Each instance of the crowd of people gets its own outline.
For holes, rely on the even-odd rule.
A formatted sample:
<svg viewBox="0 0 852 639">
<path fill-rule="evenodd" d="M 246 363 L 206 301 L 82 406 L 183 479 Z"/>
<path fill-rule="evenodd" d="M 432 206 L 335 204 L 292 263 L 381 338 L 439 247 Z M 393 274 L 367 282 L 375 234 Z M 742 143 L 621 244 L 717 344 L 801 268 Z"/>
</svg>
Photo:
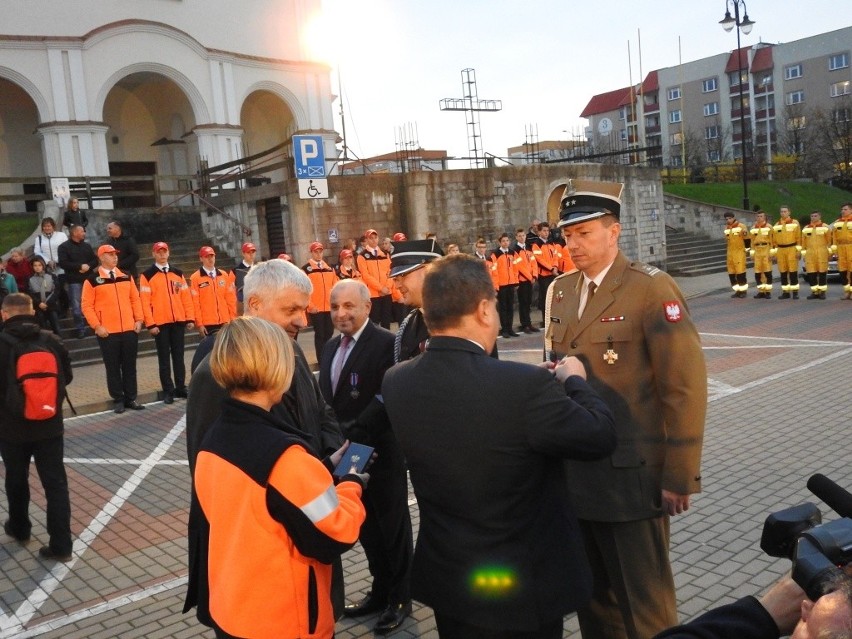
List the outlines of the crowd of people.
<svg viewBox="0 0 852 639">
<path fill-rule="evenodd" d="M 810 222 L 803 227 L 792 216 L 790 207 L 786 205 L 780 207 L 778 220 L 773 223 L 764 210 L 755 211 L 755 224 L 750 228 L 729 211 L 724 214 L 726 224 L 724 230 L 727 247 L 727 259 L 726 264 L 734 298 L 746 298 L 749 286 L 747 276 L 747 258 L 753 258 L 754 280 L 757 290 L 754 299 L 771 299 L 773 290 L 773 263 L 777 264 L 781 282 L 781 292 L 779 299 L 799 299 L 799 271 L 801 260 L 804 264 L 805 275 L 810 291 L 808 300 L 825 300 L 828 289 L 827 282 L 830 258 L 835 256 L 843 287 L 843 299 L 852 301 L 852 202 L 846 202 L 841 207 L 840 215 L 831 225 L 824 222 L 820 211 L 810 212 Z"/>
<path fill-rule="evenodd" d="M 493 248 L 479 237 L 468 255 L 451 243 L 443 252 L 434 236 L 410 241 L 401 232 L 382 239 L 374 228 L 342 249 L 332 267 L 320 241 L 308 246 L 310 257 L 300 269 L 288 256 L 259 261 L 254 243 L 242 244 L 242 258 L 232 270 L 218 267 L 213 246 L 199 249 L 200 268 L 188 276 L 172 265 L 167 242 L 152 245 L 153 264 L 135 278 L 138 250 L 113 221 L 109 241 L 95 249 L 86 244 L 83 223 L 70 226 L 70 239 L 57 243 L 53 221 L 46 218 L 27 296 L 9 291 L 2 304 L 4 330 L 20 340 L 43 339 L 38 312 L 63 284 L 45 279 L 63 268 L 70 307 L 98 336 L 116 413 L 144 408 L 136 400 L 136 347 L 143 327 L 155 337 L 164 402 L 186 397 L 186 445 L 192 485 L 188 532 L 189 574 L 185 606 L 220 637 L 333 637 L 335 619 L 375 615 L 374 632 L 393 633 L 412 613 L 412 599 L 432 607 L 441 639 L 560 639 L 564 615 L 577 611 L 583 639 L 694 637 L 844 637 L 852 630 L 852 596 L 848 580 L 837 579 L 815 603 L 787 579 L 761 599 L 747 598 L 678 627 L 674 580 L 669 559 L 670 519 L 689 510 L 691 495 L 701 491 L 701 456 L 707 401 L 707 374 L 698 334 L 683 296 L 672 278 L 655 267 L 629 260 L 619 249 L 623 184 L 572 180 L 562 198 L 556 234 L 545 221 L 501 235 Z M 29 537 L 27 470 L 32 455 L 47 490 L 49 543 L 41 557 L 67 562 L 72 557 L 66 480 L 62 472 L 62 399 L 46 436 L 17 441 L 0 425 L 0 452 L 7 467 L 8 534 L 22 541 Z M 789 215 L 772 227 L 762 215 L 753 229 L 729 220 L 729 247 L 741 242 L 783 258 Z M 513 323 L 516 304 L 521 332 L 542 333 L 546 360 L 537 366 L 499 360 L 496 340 L 518 336 Z M 371 577 L 370 589 L 346 603 L 341 554 L 360 539 Z M 816 236 L 847 247 L 852 225 L 848 204 L 842 218 L 826 232 L 816 219 L 802 249 L 811 255 Z M 296 338 L 311 323 L 319 371 L 315 377 Z M 202 335 L 188 380 L 183 362 L 185 331 L 196 328 Z M 54 335 L 52 344 L 63 386 L 72 380 L 66 352 Z M 418 539 L 414 544 L 407 489 L 409 474 L 420 512 Z M 364 470 L 348 449 L 353 441 L 373 451 Z M 759 262 L 760 293 L 771 292 L 771 267 Z M 796 267 L 781 274 L 785 293 L 797 293 Z M 730 279 L 738 295 L 743 284 L 739 270 Z M 531 315 L 534 301 L 543 319 L 535 327 Z"/>
</svg>

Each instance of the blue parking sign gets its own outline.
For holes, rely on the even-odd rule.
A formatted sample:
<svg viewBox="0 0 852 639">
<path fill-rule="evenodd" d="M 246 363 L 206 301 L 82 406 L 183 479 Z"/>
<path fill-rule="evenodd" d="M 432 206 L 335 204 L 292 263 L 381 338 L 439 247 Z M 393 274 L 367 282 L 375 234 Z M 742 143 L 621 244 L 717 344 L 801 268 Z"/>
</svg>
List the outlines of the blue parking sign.
<svg viewBox="0 0 852 639">
<path fill-rule="evenodd" d="M 295 177 L 299 179 L 314 178 L 327 178 L 326 172 L 323 142 L 323 137 L 319 135 L 293 135 L 293 152 L 295 172 Z"/>
</svg>

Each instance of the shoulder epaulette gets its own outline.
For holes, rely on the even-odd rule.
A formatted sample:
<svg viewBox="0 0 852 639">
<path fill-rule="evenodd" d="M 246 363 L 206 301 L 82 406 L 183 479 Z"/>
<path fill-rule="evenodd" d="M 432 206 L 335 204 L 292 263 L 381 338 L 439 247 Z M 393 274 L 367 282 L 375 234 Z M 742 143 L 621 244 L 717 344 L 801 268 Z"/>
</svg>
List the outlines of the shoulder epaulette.
<svg viewBox="0 0 852 639">
<path fill-rule="evenodd" d="M 631 262 L 630 267 L 632 270 L 637 271 L 646 275 L 653 277 L 663 272 L 659 268 L 640 262 Z"/>
</svg>

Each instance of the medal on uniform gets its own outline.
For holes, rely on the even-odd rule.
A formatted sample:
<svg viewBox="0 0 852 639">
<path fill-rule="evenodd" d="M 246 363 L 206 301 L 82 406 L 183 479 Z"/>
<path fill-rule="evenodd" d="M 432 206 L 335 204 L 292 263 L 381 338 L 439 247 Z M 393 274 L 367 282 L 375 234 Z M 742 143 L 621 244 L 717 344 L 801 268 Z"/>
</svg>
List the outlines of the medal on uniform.
<svg viewBox="0 0 852 639">
<path fill-rule="evenodd" d="M 356 399 L 360 396 L 360 392 L 358 391 L 357 387 L 359 380 L 359 374 L 354 372 L 350 374 L 350 385 L 352 388 L 350 395 L 352 399 Z"/>
<path fill-rule="evenodd" d="M 608 342 L 608 348 L 603 357 L 604 361 L 609 365 L 614 365 L 618 358 L 618 354 L 614 351 L 613 347 L 613 343 L 610 338 Z"/>
<path fill-rule="evenodd" d="M 559 290 L 561 291 L 557 291 L 556 296 L 556 300 L 557 302 L 561 302 L 564 296 L 564 295 L 563 291 Z"/>
</svg>

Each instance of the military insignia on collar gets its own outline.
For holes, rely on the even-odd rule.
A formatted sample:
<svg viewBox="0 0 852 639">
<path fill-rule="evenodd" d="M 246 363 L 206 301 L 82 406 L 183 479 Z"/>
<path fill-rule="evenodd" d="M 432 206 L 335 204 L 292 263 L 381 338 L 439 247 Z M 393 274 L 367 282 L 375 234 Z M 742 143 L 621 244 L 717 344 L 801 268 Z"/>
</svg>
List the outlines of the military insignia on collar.
<svg viewBox="0 0 852 639">
<path fill-rule="evenodd" d="M 557 302 L 561 302 L 563 300 L 564 296 L 564 292 L 560 290 L 556 294 L 556 300 Z"/>
<path fill-rule="evenodd" d="M 309 265 L 310 266 L 307 266 L 305 270 L 308 272 L 309 272 L 313 271 L 313 267 Z"/>
<path fill-rule="evenodd" d="M 673 323 L 678 322 L 684 317 L 678 300 L 664 302 L 663 304 L 666 320 Z"/>
<path fill-rule="evenodd" d="M 103 278 L 99 276 L 97 278 L 96 276 L 95 282 L 98 284 L 102 284 L 105 282 L 104 278 Z"/>
</svg>

